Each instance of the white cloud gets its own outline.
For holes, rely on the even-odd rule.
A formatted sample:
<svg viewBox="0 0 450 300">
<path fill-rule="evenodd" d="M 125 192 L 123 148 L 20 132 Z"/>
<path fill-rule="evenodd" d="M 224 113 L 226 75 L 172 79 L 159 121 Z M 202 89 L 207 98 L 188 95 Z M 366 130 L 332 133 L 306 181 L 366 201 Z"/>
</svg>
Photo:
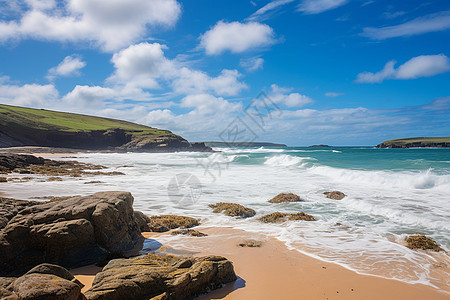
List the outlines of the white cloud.
<svg viewBox="0 0 450 300">
<path fill-rule="evenodd" d="M 5 104 L 9 104 L 22 106 L 35 107 L 40 107 L 47 106 L 54 102 L 58 99 L 59 95 L 57 90 L 54 85 L 50 84 L 45 85 L 33 84 L 18 85 L 10 82 L 8 77 L 0 77 L 0 102 Z"/>
<path fill-rule="evenodd" d="M 58 76 L 75 76 L 73 75 L 79 76 L 80 74 L 80 70 L 86 66 L 86 64 L 81 58 L 81 57 L 74 55 L 70 56 L 65 57 L 63 61 L 55 67 L 50 69 L 48 73 L 48 77 L 50 80 L 53 79 Z"/>
<path fill-rule="evenodd" d="M 90 0 L 65 0 L 61 6 L 56 5 L 56 1 L 27 0 L 29 9 L 22 13 L 19 19 L 0 22 L 0 41 L 23 39 L 31 39 L 70 42 L 90 42 L 106 51 L 113 51 L 145 37 L 147 33 L 147 26 L 171 26 L 175 24 L 181 13 L 180 4 L 175 0 Z"/>
<path fill-rule="evenodd" d="M 113 99 L 118 96 L 115 90 L 109 88 L 105 88 L 98 86 L 83 86 L 77 85 L 74 89 L 63 97 L 63 101 L 69 104 L 74 105 L 86 107 L 87 106 L 94 108 L 103 105 L 103 100 Z"/>
<path fill-rule="evenodd" d="M 184 94 L 193 94 L 209 92 L 213 92 L 218 95 L 232 96 L 237 94 L 248 86 L 238 80 L 242 75 L 236 70 L 222 70 L 218 76 L 212 77 L 204 72 L 186 67 L 181 61 L 167 59 L 164 54 L 163 46 L 157 43 L 141 43 L 129 47 L 113 55 L 112 61 L 116 69 L 114 73 L 107 81 L 115 85 L 123 85 L 128 89 L 137 88 L 152 89 L 161 88 L 163 84 L 171 87 L 175 93 Z"/>
<path fill-rule="evenodd" d="M 232 112 L 236 111 L 241 108 L 241 103 L 231 103 L 225 100 L 221 97 L 215 97 L 211 95 L 207 94 L 199 94 L 195 95 L 189 95 L 182 99 L 181 104 L 182 107 L 195 108 L 194 113 L 204 116 L 209 115 L 215 115 Z"/>
<path fill-rule="evenodd" d="M 263 69 L 264 59 L 263 59 L 259 57 L 252 57 L 254 58 L 242 59 L 240 61 L 240 66 L 246 69 L 247 71 L 252 72 Z"/>
<path fill-rule="evenodd" d="M 306 14 L 316 14 L 331 10 L 344 5 L 348 3 L 348 0 L 303 0 L 299 6 L 298 5 L 298 10 L 303 12 Z"/>
<path fill-rule="evenodd" d="M 326 92 L 325 95 L 327 97 L 338 97 L 343 95 L 346 93 L 336 92 Z"/>
<path fill-rule="evenodd" d="M 396 70 L 394 67 L 395 61 L 388 62 L 382 70 L 376 73 L 368 72 L 364 72 L 357 75 L 357 79 L 354 81 L 361 83 L 379 83 L 386 79 L 400 79 L 404 80 L 409 79 L 414 79 L 424 77 L 430 77 L 450 71 L 450 61 L 448 57 L 442 54 L 437 55 L 422 55 L 413 58 L 401 65 Z"/>
<path fill-rule="evenodd" d="M 279 87 L 275 84 L 271 84 L 271 90 L 268 96 L 273 102 L 277 103 L 281 103 L 288 107 L 301 107 L 308 104 L 313 103 L 313 101 L 310 97 L 297 93 L 289 93 L 293 89 Z"/>
<path fill-rule="evenodd" d="M 450 29 L 450 11 L 446 11 L 438 13 L 431 14 L 421 17 L 415 19 L 398 25 L 376 28 L 370 27 L 364 28 L 362 35 L 368 37 L 372 39 L 381 40 L 397 37 L 403 37 L 422 34 Z"/>
<path fill-rule="evenodd" d="M 217 55 L 227 51 L 234 53 L 241 53 L 253 49 L 271 45 L 275 43 L 274 32 L 270 26 L 255 22 L 242 23 L 236 22 L 227 23 L 223 21 L 219 21 L 215 26 L 201 36 L 200 47 L 204 48 L 208 55 Z"/>
<path fill-rule="evenodd" d="M 261 20 L 259 21 L 266 19 L 267 17 L 266 15 L 270 12 L 284 5 L 296 1 L 294 0 L 276 0 L 270 2 L 261 8 L 259 9 L 249 17 L 247 19 L 252 21 Z"/>
</svg>

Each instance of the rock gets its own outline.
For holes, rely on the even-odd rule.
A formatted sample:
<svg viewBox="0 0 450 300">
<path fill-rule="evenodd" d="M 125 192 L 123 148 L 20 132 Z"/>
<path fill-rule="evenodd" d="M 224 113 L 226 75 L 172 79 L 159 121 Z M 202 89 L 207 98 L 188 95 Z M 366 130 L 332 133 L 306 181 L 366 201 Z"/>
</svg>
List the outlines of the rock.
<svg viewBox="0 0 450 300">
<path fill-rule="evenodd" d="M 301 201 L 300 197 L 298 195 L 291 193 L 281 193 L 279 194 L 267 202 L 274 203 L 278 203 L 293 202 L 297 202 Z"/>
<path fill-rule="evenodd" d="M 150 254 L 129 259 L 122 259 L 112 260 L 101 272 L 96 275 L 91 288 L 85 294 L 88 300 L 100 299 L 105 300 L 129 300 L 168 299 L 189 299 L 195 296 L 220 287 L 224 284 L 236 280 L 236 276 L 231 262 L 222 257 L 213 256 L 193 258 L 184 258 L 167 255 L 163 256 Z"/>
<path fill-rule="evenodd" d="M 191 229 L 181 229 L 179 230 L 175 230 L 171 232 L 171 235 L 186 235 L 196 237 L 201 237 L 208 236 L 208 235 L 199 231 Z"/>
<path fill-rule="evenodd" d="M 50 177 L 46 180 L 49 182 L 58 181 L 62 181 L 64 180 L 60 177 Z"/>
<path fill-rule="evenodd" d="M 239 204 L 232 203 L 228 203 L 220 202 L 221 203 L 211 204 L 208 206 L 212 208 L 214 213 L 219 213 L 223 212 L 225 215 L 234 217 L 236 216 L 244 218 L 251 217 L 253 217 L 256 213 L 254 210 L 243 206 Z"/>
<path fill-rule="evenodd" d="M 17 279 L 13 284 L 13 290 L 19 299 L 36 300 L 44 299 L 59 300 L 76 300 L 83 299 L 81 292 L 81 287 L 75 283 L 51 274 L 44 274 L 34 273 L 25 275 Z"/>
<path fill-rule="evenodd" d="M 85 286 L 77 280 L 76 279 L 72 273 L 71 273 L 66 269 L 60 266 L 46 263 L 37 266 L 28 271 L 25 275 L 30 274 L 47 274 L 54 275 L 61 278 L 71 281 L 77 284 L 82 288 Z"/>
<path fill-rule="evenodd" d="M 8 181 L 6 177 L 0 177 L 0 183 L 7 182 Z"/>
<path fill-rule="evenodd" d="M 287 213 L 273 212 L 275 213 L 267 214 L 257 219 L 260 221 L 266 223 L 279 223 L 287 221 L 303 220 L 304 221 L 315 221 L 315 219 L 313 216 L 306 214 L 302 212 L 296 213 Z"/>
<path fill-rule="evenodd" d="M 343 193 L 339 191 L 333 191 L 331 192 L 326 192 L 322 193 L 327 196 L 326 197 L 331 199 L 338 200 L 342 200 L 346 195 Z"/>
<path fill-rule="evenodd" d="M 255 240 L 249 239 L 250 240 L 246 240 L 238 244 L 239 247 L 252 247 L 250 248 L 257 247 L 262 247 L 263 243 L 263 242 Z"/>
<path fill-rule="evenodd" d="M 89 182 L 84 182 L 84 184 L 100 184 L 105 182 L 99 181 L 87 181 Z"/>
<path fill-rule="evenodd" d="M 125 192 L 102 192 L 87 196 L 64 197 L 50 202 L 29 202 L 7 199 L 0 199 L 0 211 L 3 223 L 8 223 L 0 231 L 0 275 L 7 275 L 22 274 L 27 270 L 43 262 L 57 264 L 67 268 L 72 268 L 95 263 L 107 254 L 131 250 L 142 238 L 134 216 L 132 194 Z"/>
<path fill-rule="evenodd" d="M 134 214 L 136 221 L 141 232 L 149 232 L 151 231 L 149 225 L 147 224 L 151 222 L 151 220 L 148 216 L 143 213 L 139 211 L 135 211 Z"/>
<path fill-rule="evenodd" d="M 191 217 L 178 216 L 174 215 L 162 215 L 158 216 L 153 216 L 149 217 L 150 221 L 148 224 L 150 231 L 157 232 L 163 232 L 178 228 L 189 228 L 200 225 L 200 221 L 196 219 Z"/>
<path fill-rule="evenodd" d="M 406 240 L 408 248 L 413 249 L 432 250 L 437 252 L 442 251 L 444 251 L 434 240 L 430 238 L 423 235 L 418 234 L 418 235 L 409 236 Z"/>
</svg>

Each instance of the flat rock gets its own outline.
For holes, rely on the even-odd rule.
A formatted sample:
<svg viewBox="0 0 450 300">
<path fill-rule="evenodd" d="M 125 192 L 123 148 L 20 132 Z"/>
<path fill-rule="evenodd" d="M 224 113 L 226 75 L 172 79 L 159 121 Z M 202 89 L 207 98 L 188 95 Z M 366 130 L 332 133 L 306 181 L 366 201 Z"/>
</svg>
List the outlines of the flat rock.
<svg viewBox="0 0 450 300">
<path fill-rule="evenodd" d="M 324 192 L 324 195 L 326 195 L 326 197 L 331 199 L 338 200 L 342 200 L 346 195 L 343 193 L 339 191 L 333 191 L 331 192 Z"/>
<path fill-rule="evenodd" d="M 110 261 L 101 272 L 96 275 L 91 288 L 85 294 L 86 298 L 90 300 L 100 299 L 105 300 L 117 300 L 180 299 L 189 299 L 195 296 L 220 287 L 224 284 L 236 280 L 232 263 L 225 258 L 216 256 L 212 256 L 193 258 L 185 258 L 168 255 L 164 256 L 159 256 L 152 254 L 128 259 L 119 259 Z"/>
<path fill-rule="evenodd" d="M 245 206 L 239 204 L 231 203 L 219 202 L 221 203 L 211 204 L 210 203 L 209 207 L 213 208 L 213 212 L 216 213 L 223 213 L 228 216 L 237 217 L 247 218 L 248 217 L 253 217 L 256 213 L 253 209 L 245 207 Z"/>
<path fill-rule="evenodd" d="M 200 225 L 200 220 L 190 217 L 171 215 L 159 215 L 155 216 L 148 217 L 149 222 L 147 223 L 149 231 L 158 232 L 164 232 L 168 231 L 172 229 L 181 228 L 189 228 Z"/>
<path fill-rule="evenodd" d="M 303 220 L 304 221 L 315 221 L 314 217 L 303 212 L 293 213 L 287 213 L 273 212 L 275 213 L 268 214 L 258 218 L 258 220 L 264 223 L 281 223 L 287 221 Z"/>
</svg>

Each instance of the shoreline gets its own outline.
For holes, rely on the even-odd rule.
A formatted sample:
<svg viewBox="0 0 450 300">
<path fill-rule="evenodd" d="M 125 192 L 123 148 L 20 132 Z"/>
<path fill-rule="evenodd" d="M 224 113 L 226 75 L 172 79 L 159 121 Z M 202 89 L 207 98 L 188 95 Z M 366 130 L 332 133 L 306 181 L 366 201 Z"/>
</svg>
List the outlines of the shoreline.
<svg viewBox="0 0 450 300">
<path fill-rule="evenodd" d="M 288 248 L 284 243 L 274 238 L 268 238 L 262 235 L 225 227 L 217 227 L 203 228 L 195 228 L 209 235 L 205 237 L 173 236 L 168 232 L 162 233 L 148 232 L 142 233 L 149 243 L 159 241 L 163 245 L 155 253 L 191 256 L 199 256 L 216 255 L 223 256 L 232 261 L 237 275 L 238 280 L 210 293 L 199 296 L 197 300 L 216 299 L 297 299 L 301 297 L 307 299 L 363 299 L 367 300 L 386 299 L 450 299 L 450 294 L 427 285 L 419 284 L 410 284 L 397 280 L 368 275 L 363 275 L 333 263 L 328 263 Z M 87 290 L 92 282 L 95 272 L 102 268 L 92 266 L 85 267 L 71 270 L 77 279 L 87 286 L 82 290 Z M 249 239 L 262 241 L 263 245 L 259 248 L 240 247 L 236 244 Z"/>
</svg>

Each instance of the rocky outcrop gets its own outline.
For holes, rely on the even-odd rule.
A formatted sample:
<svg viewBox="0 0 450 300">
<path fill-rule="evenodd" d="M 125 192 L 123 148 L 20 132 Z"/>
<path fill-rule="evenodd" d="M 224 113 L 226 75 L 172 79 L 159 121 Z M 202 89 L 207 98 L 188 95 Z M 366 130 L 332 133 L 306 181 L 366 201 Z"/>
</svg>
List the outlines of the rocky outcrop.
<svg viewBox="0 0 450 300">
<path fill-rule="evenodd" d="M 253 209 L 249 208 L 246 207 L 239 204 L 231 203 L 227 203 L 222 202 L 214 204 L 209 204 L 209 207 L 213 208 L 213 212 L 216 213 L 223 213 L 228 216 L 237 217 L 247 218 L 248 217 L 253 217 L 256 213 Z"/>
<path fill-rule="evenodd" d="M 346 195 L 343 193 L 339 191 L 334 191 L 330 192 L 325 192 L 322 194 L 326 195 L 327 198 L 335 200 L 342 200 Z"/>
<path fill-rule="evenodd" d="M 110 261 L 101 272 L 96 275 L 92 287 L 84 294 L 88 300 L 119 300 L 178 299 L 189 299 L 195 296 L 220 287 L 224 284 L 236 280 L 232 263 L 223 257 L 213 256 L 194 258 L 180 258 L 172 256 L 160 256 L 150 254 L 129 259 L 119 259 Z"/>
<path fill-rule="evenodd" d="M 297 202 L 301 201 L 300 197 L 298 195 L 291 193 L 281 193 L 279 194 L 267 202 L 274 203 L 280 203 L 293 202 Z"/>
<path fill-rule="evenodd" d="M 411 249 L 415 249 L 430 250 L 438 252 L 443 250 L 437 243 L 437 242 L 430 238 L 420 234 L 418 235 L 414 235 L 407 237 L 406 241 L 407 245 L 407 247 Z"/>
<path fill-rule="evenodd" d="M 256 240 L 250 239 L 248 240 L 246 240 L 239 243 L 238 244 L 239 247 L 259 248 L 262 247 L 263 243 L 264 242 Z"/>
<path fill-rule="evenodd" d="M 273 212 L 275 213 L 268 214 L 258 218 L 258 220 L 264 223 L 281 223 L 287 221 L 303 220 L 304 221 L 315 221 L 315 218 L 312 216 L 302 212 L 296 213 L 287 213 Z"/>
<path fill-rule="evenodd" d="M 44 262 L 57 264 L 69 268 L 95 263 L 103 257 L 109 254 L 131 250 L 142 238 L 134 216 L 132 194 L 125 192 L 102 192 L 89 196 L 83 196 L 65 197 L 60 200 L 45 202 L 34 202 L 14 201 L 10 199 L 0 201 L 1 218 L 6 225 L 0 228 L 0 275 L 20 274 L 34 266 Z"/>
<path fill-rule="evenodd" d="M 60 300 L 81 300 L 86 298 L 80 293 L 83 286 L 70 272 L 60 266 L 49 264 L 42 264 L 32 269 L 22 276 L 18 278 L 2 278 L 9 280 L 9 284 L 0 289 L 0 295 L 1 299 L 16 299 L 39 300 L 43 299 Z"/>
</svg>

